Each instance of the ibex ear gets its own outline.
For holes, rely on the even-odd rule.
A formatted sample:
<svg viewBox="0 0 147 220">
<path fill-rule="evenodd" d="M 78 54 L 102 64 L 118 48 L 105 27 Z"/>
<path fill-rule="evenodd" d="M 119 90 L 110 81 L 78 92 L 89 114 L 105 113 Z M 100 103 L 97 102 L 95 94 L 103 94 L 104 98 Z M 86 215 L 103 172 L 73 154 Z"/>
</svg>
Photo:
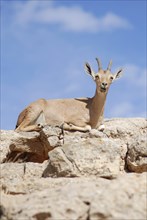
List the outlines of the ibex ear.
<svg viewBox="0 0 147 220">
<path fill-rule="evenodd" d="M 114 80 L 115 80 L 119 79 L 122 75 L 123 69 L 121 69 L 115 74 L 114 75 Z"/>
<path fill-rule="evenodd" d="M 95 80 L 95 74 L 91 67 L 90 67 L 89 63 L 86 62 L 84 67 L 86 72 L 87 73 L 91 75 L 94 80 Z"/>
</svg>

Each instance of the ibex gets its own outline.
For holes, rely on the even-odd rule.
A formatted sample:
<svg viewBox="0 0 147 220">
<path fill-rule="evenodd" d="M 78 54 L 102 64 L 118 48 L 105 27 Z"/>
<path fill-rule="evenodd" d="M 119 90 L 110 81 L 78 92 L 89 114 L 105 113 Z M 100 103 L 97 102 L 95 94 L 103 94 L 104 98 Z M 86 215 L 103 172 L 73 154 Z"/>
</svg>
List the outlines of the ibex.
<svg viewBox="0 0 147 220">
<path fill-rule="evenodd" d="M 91 98 L 84 98 L 62 99 L 56 99 L 50 100 L 40 99 L 32 103 L 21 112 L 18 118 L 16 127 L 16 131 L 39 131 L 44 125 L 61 126 L 64 130 L 82 131 L 84 132 L 89 131 L 92 129 L 98 129 L 100 130 L 104 128 L 103 121 L 104 108 L 107 95 L 110 86 L 112 82 L 121 76 L 122 70 L 121 69 L 113 75 L 111 71 L 112 61 L 110 61 L 107 70 L 103 70 L 100 60 L 96 58 L 98 65 L 98 71 L 96 74 L 91 67 L 86 61 L 85 66 L 85 71 L 91 75 L 96 84 L 96 88 L 95 95 Z"/>
</svg>

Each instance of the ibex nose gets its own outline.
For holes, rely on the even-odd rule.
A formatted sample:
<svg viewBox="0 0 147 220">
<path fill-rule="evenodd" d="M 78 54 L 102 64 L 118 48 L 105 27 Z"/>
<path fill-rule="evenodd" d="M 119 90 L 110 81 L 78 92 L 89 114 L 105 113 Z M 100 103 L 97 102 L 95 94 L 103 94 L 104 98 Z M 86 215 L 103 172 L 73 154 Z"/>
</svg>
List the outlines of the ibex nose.
<svg viewBox="0 0 147 220">
<path fill-rule="evenodd" d="M 106 87 L 107 85 L 108 84 L 104 82 L 100 84 L 103 86 L 101 87 Z"/>
</svg>

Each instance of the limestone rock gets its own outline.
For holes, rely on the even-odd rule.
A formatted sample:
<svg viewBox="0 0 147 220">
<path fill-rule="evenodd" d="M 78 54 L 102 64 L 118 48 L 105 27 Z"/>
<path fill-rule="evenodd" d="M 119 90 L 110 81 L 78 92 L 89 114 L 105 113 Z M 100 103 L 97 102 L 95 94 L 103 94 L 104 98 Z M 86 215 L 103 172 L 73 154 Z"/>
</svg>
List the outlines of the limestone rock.
<svg viewBox="0 0 147 220">
<path fill-rule="evenodd" d="M 144 176 L 130 175 L 129 174 L 126 176 L 122 175 L 121 177 L 115 180 L 112 180 L 110 184 L 105 184 L 104 182 L 104 187 L 102 191 L 97 191 L 96 195 L 95 195 L 91 204 L 89 215 L 90 215 L 90 220 L 92 220 L 99 219 L 97 220 L 105 219 L 109 220 L 110 219 L 118 220 L 119 219 L 127 220 L 129 219 L 136 220 L 143 219 L 145 220 L 147 216 L 146 197 L 146 174 L 142 175 Z"/>
<path fill-rule="evenodd" d="M 31 179 L 33 182 L 34 178 L 38 178 L 38 179 L 42 177 L 42 174 L 44 170 L 47 165 L 47 161 L 43 162 L 45 163 L 31 163 L 33 162 L 25 163 L 7 163 L 1 164 L 0 171 L 1 169 L 1 175 L 0 177 L 1 181 L 0 188 L 6 193 L 14 195 L 17 194 L 26 194 L 28 191 L 28 189 L 23 189 L 25 184 L 27 183 L 31 184 Z M 33 185 L 32 186 L 33 188 Z"/>
<path fill-rule="evenodd" d="M 131 171 L 139 173 L 147 171 L 147 136 L 143 136 L 136 138 L 136 140 L 133 140 L 132 143 L 129 144 L 128 148 L 127 159 L 126 159 L 128 170 Z"/>
<path fill-rule="evenodd" d="M 45 160 L 48 159 L 48 152 L 53 149 L 53 148 L 61 145 L 62 139 L 61 129 L 56 127 L 52 128 L 51 126 L 46 126 L 40 133 L 38 132 L 22 132 L 18 133 L 14 131 L 10 131 L 10 135 L 9 137 L 9 132 L 7 132 L 7 136 L 5 131 L 2 131 L 2 148 L 1 148 L 3 160 L 2 158 L 1 161 L 6 162 L 37 162 L 41 163 Z M 9 141 L 8 142 L 7 145 L 5 144 L 5 140 Z M 6 147 L 6 150 L 2 150 L 5 149 Z M 9 149 L 8 147 L 9 144 Z"/>
<path fill-rule="evenodd" d="M 113 119 L 110 119 L 105 121 L 105 125 L 106 129 L 105 128 L 104 133 L 108 136 L 106 137 L 112 138 L 116 138 L 121 139 L 125 141 L 131 141 L 135 138 L 136 140 L 136 138 L 145 134 L 146 134 L 147 130 L 147 120 L 143 118 L 117 118 Z"/>
<path fill-rule="evenodd" d="M 106 129 L 102 132 L 97 131 L 93 130 L 93 131 L 89 133 L 73 132 L 75 133 L 66 132 L 64 136 L 64 143 L 61 148 L 56 148 L 49 152 L 49 163 L 46 169 L 43 174 L 45 178 L 48 176 L 53 177 L 68 176 L 66 177 L 81 176 L 101 176 L 107 178 L 115 178 L 120 172 L 125 170 L 134 171 L 129 168 L 129 154 L 128 149 L 131 149 L 132 143 L 133 142 L 137 143 L 137 138 L 145 136 L 146 128 L 146 119 L 113 119 L 105 122 Z M 147 162 L 146 161 L 147 157 L 145 153 L 144 156 L 139 165 L 140 172 L 146 171 Z M 142 148 L 140 144 L 138 144 L 138 150 L 136 153 L 136 157 L 139 156 L 139 148 L 141 151 Z"/>
<path fill-rule="evenodd" d="M 36 132 L 23 132 L 17 133 L 13 131 L 1 131 L 1 146 L 0 150 L 1 156 L 1 161 L 5 162 L 0 165 L 1 174 L 0 187 L 1 194 L 0 219 L 5 220 L 27 219 L 34 220 L 53 220 L 57 219 L 88 220 L 111 220 L 143 220 L 147 219 L 146 195 L 147 175 L 147 167 L 146 130 L 147 124 L 146 119 L 136 118 L 130 119 L 113 119 L 105 121 L 105 130 L 102 132 L 95 130 L 86 133 L 78 132 L 68 132 L 56 127 L 46 126 L 40 133 Z"/>
<path fill-rule="evenodd" d="M 142 172 L 146 170 L 147 163 L 146 160 L 147 157 L 145 153 L 141 157 L 142 142 L 136 142 L 140 138 L 145 137 L 146 134 L 147 123 L 145 119 L 137 118 L 133 119 L 113 119 L 104 121 L 106 129 L 102 132 L 95 130 L 86 133 L 78 132 L 71 132 L 63 131 L 58 127 L 46 126 L 40 133 L 36 132 L 23 132 L 17 133 L 14 131 L 1 131 L 1 161 L 8 162 L 37 162 L 41 163 L 49 158 L 49 163 L 47 168 L 44 173 L 45 176 L 78 176 L 85 175 L 83 176 L 96 175 L 111 178 L 115 177 L 120 172 L 127 168 L 130 171 Z M 131 152 L 135 152 L 135 159 Z M 134 147 L 137 143 L 137 152 Z M 134 165 L 134 159 L 136 161 Z M 145 138 L 144 139 L 145 144 Z"/>
<path fill-rule="evenodd" d="M 0 133 L 0 163 L 2 163 L 2 162 L 8 153 L 9 151 L 9 145 L 10 147 L 12 137 L 16 136 L 17 138 L 18 136 L 19 135 L 15 132 L 10 130 L 9 131 L 1 130 Z"/>
<path fill-rule="evenodd" d="M 58 179 L 50 178 L 32 178 L 30 183 L 24 177 L 23 182 L 25 183 L 21 185 L 21 192 L 27 192 L 25 193 L 11 194 L 2 192 L 1 198 L 4 215 L 9 217 L 8 219 L 14 220 L 19 219 L 49 219 L 53 220 L 58 219 L 78 219 L 82 220 L 93 219 L 91 220 L 99 219 L 97 220 L 105 219 L 107 220 L 112 219 L 116 220 L 121 219 L 126 220 L 130 219 L 135 220 L 141 219 L 146 220 L 146 174 L 120 174 L 117 179 L 111 180 L 100 178 L 56 178 Z M 32 187 L 32 191 L 30 191 L 30 184 Z"/>
<path fill-rule="evenodd" d="M 124 163 L 127 150 L 127 146 L 123 142 L 119 140 L 114 140 L 103 138 L 100 139 L 96 138 L 91 138 L 82 140 L 78 143 L 74 143 L 74 139 L 71 143 L 66 142 L 62 147 L 55 148 L 55 149 L 49 152 L 49 163 L 44 173 L 44 177 L 49 176 L 54 177 L 58 177 L 62 176 L 63 177 L 68 176 L 66 177 L 81 176 L 102 176 L 108 178 L 115 178 L 119 173 L 119 172 L 124 170 L 125 163 Z"/>
</svg>

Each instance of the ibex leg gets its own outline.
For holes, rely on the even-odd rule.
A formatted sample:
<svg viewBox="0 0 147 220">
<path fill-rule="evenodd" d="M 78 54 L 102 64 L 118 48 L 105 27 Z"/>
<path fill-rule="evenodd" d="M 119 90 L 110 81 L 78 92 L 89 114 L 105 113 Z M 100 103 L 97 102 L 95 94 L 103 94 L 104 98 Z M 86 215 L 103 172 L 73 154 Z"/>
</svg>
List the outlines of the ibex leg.
<svg viewBox="0 0 147 220">
<path fill-rule="evenodd" d="M 28 115 L 26 115 L 26 116 L 19 126 L 14 130 L 17 131 L 39 131 L 43 128 L 46 123 L 45 124 L 45 119 L 43 111 L 42 111 L 38 114 L 37 114 L 36 118 L 34 114 L 32 111 L 32 115 L 30 111 Z"/>
<path fill-rule="evenodd" d="M 74 125 L 70 123 L 68 124 L 69 123 L 65 123 L 63 124 L 63 128 L 64 130 L 75 131 L 84 131 L 82 132 L 90 131 L 91 130 L 91 126 L 89 125 L 84 126 L 86 127 L 81 127 Z"/>
</svg>

